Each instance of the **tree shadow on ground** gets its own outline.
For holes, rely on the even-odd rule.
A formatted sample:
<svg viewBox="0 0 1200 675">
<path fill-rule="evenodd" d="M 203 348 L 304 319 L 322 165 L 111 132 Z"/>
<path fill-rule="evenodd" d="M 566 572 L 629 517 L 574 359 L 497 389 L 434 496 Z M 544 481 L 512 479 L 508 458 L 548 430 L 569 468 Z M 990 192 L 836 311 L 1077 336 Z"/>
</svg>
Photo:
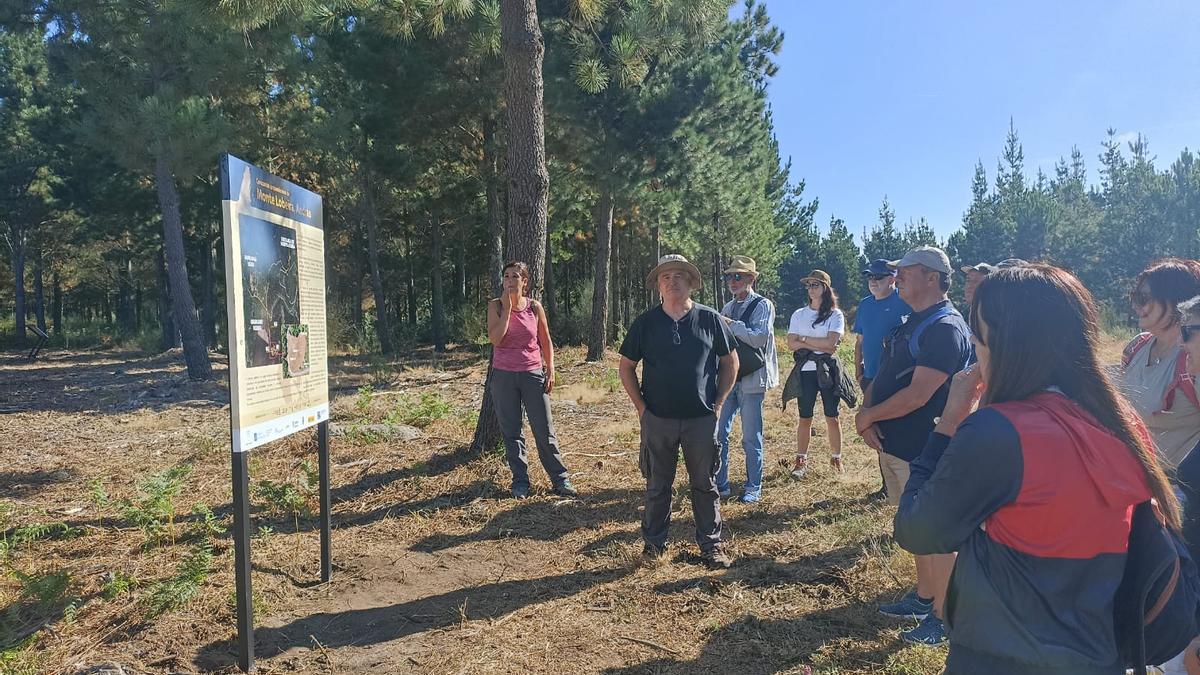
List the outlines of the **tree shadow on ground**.
<svg viewBox="0 0 1200 675">
<path fill-rule="evenodd" d="M 478 530 L 467 534 L 434 534 L 415 543 L 412 549 L 425 552 L 434 552 L 469 543 L 507 537 L 525 538 L 540 541 L 556 540 L 578 530 L 597 528 L 607 523 L 640 524 L 639 509 L 643 501 L 644 491 L 638 488 L 603 489 L 585 493 L 580 498 L 568 501 L 535 499 L 521 502 L 491 519 Z M 779 511 L 751 509 L 723 513 L 723 538 L 757 535 L 794 528 L 801 518 L 812 512 L 810 506 Z M 679 496 L 688 492 L 685 484 L 676 490 L 673 506 L 674 513 L 684 512 L 683 518 L 673 518 L 671 529 L 674 543 L 676 532 L 684 533 L 683 540 L 692 541 L 690 533 L 693 526 L 687 497 Z M 578 553 L 586 554 L 598 552 L 613 544 L 636 543 L 640 535 L 624 530 L 606 535 L 584 545 Z"/>
<path fill-rule="evenodd" d="M 435 552 L 469 543 L 504 538 L 520 538 L 542 541 L 556 540 L 578 530 L 596 528 L 610 522 L 627 522 L 637 517 L 637 509 L 642 492 L 635 489 L 604 489 L 588 493 L 579 499 L 531 499 L 522 501 L 491 519 L 475 532 L 457 535 L 435 534 L 418 541 L 411 548 L 416 551 Z"/>
<path fill-rule="evenodd" d="M 570 597 L 595 586 L 615 581 L 629 574 L 630 568 L 621 567 L 594 571 L 574 572 L 526 580 L 517 580 L 486 584 L 389 606 L 309 615 L 277 628 L 260 628 L 255 631 L 256 652 L 266 658 L 298 646 L 309 647 L 315 637 L 325 648 L 360 647 L 392 641 L 413 634 L 449 627 L 467 620 L 495 619 L 528 606 Z M 206 670 L 233 665 L 236 644 L 234 640 L 224 640 L 205 645 L 194 659 L 195 667 Z"/>
<path fill-rule="evenodd" d="M 71 481 L 77 478 L 76 472 L 71 469 L 58 469 L 51 471 L 44 470 L 22 471 L 6 471 L 0 472 L 0 498 L 17 499 L 30 497 L 43 489 L 55 484 Z"/>
<path fill-rule="evenodd" d="M 656 593 L 667 595 L 698 589 L 708 592 L 714 592 L 722 586 L 735 583 L 748 588 L 766 588 L 784 584 L 818 585 L 835 586 L 852 595 L 853 590 L 844 578 L 856 565 L 862 554 L 861 546 L 848 545 L 836 549 L 784 562 L 762 557 L 738 557 L 733 567 L 716 577 L 709 575 L 677 580 L 657 585 L 654 589 Z"/>
<path fill-rule="evenodd" d="M 896 625 L 875 611 L 877 605 L 885 596 L 804 614 L 793 619 L 761 619 L 750 614 L 712 632 L 699 655 L 695 659 L 660 658 L 634 665 L 603 670 L 604 675 L 647 675 L 735 672 L 741 675 L 766 675 L 795 669 L 831 658 L 836 661 L 838 668 L 883 672 L 889 656 L 899 648 L 894 639 L 889 638 L 880 643 L 880 633 Z M 830 654 L 824 653 L 843 638 L 855 638 L 867 641 L 872 645 Z"/>
<path fill-rule="evenodd" d="M 0 402 L 0 413 L 47 412 L 93 412 L 99 414 L 128 412 L 144 409 L 158 411 L 181 406 L 205 408 L 221 408 L 229 403 L 226 373 L 214 372 L 214 379 L 206 382 L 191 382 L 184 371 L 181 351 L 173 350 L 159 355 L 108 352 L 62 355 L 23 364 L 9 360 L 0 362 Z M 227 359 L 218 355 L 211 355 L 213 364 L 227 363 Z"/>
</svg>

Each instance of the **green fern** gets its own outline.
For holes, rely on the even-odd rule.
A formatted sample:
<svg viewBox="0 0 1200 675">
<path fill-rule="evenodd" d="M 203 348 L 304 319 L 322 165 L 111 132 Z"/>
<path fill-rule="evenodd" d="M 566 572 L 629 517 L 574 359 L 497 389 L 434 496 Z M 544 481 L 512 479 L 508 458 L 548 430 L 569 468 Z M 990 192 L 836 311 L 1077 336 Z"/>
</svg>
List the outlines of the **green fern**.
<svg viewBox="0 0 1200 675">
<path fill-rule="evenodd" d="M 145 601 L 147 613 L 151 619 L 184 606 L 197 594 L 207 578 L 211 569 L 213 557 L 210 543 L 206 541 L 195 546 L 181 562 L 174 576 L 169 579 L 155 583 L 150 588 Z"/>
<path fill-rule="evenodd" d="M 50 607 L 66 599 L 71 581 L 71 575 L 65 570 L 60 570 L 53 573 L 41 575 L 33 574 L 26 574 L 17 569 L 13 568 L 10 572 L 14 578 L 18 580 L 21 586 L 19 594 L 22 599 L 33 600 L 42 607 Z"/>
<path fill-rule="evenodd" d="M 138 496 L 134 499 L 110 500 L 102 485 L 97 482 L 92 488 L 92 499 L 99 505 L 114 505 L 122 517 L 142 530 L 148 538 L 148 544 L 153 545 L 168 539 L 174 544 L 175 538 L 174 520 L 176 515 L 175 501 L 192 469 L 190 465 L 183 464 L 152 474 L 138 484 Z"/>
<path fill-rule="evenodd" d="M 120 571 L 116 571 L 102 586 L 102 593 L 105 598 L 111 600 L 123 594 L 131 593 L 139 584 L 138 578 Z"/>
<path fill-rule="evenodd" d="M 196 537 L 205 538 L 217 537 L 225 533 L 227 529 L 223 519 L 217 518 L 208 505 L 203 503 L 197 503 L 193 506 L 192 513 L 195 519 L 189 528 L 189 534 Z"/>
</svg>

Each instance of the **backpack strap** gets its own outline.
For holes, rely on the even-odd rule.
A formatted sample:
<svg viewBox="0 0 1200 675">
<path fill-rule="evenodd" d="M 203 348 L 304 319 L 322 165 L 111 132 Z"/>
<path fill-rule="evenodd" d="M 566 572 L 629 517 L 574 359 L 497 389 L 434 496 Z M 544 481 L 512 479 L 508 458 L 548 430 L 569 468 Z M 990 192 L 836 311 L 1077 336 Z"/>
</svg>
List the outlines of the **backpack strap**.
<svg viewBox="0 0 1200 675">
<path fill-rule="evenodd" d="M 1122 354 L 1122 367 L 1127 367 L 1132 361 L 1137 352 L 1149 343 L 1153 337 L 1151 333 L 1145 332 L 1134 337 L 1125 347 Z"/>
<path fill-rule="evenodd" d="M 743 323 L 747 323 L 749 319 L 757 308 L 760 303 L 766 299 L 761 295 L 753 299 L 743 312 L 740 321 Z"/>
<path fill-rule="evenodd" d="M 1198 398 L 1194 379 L 1187 373 L 1187 353 L 1182 349 L 1176 359 L 1173 378 L 1165 390 L 1162 405 L 1162 411 L 1168 411 L 1173 407 L 1176 391 L 1182 391 L 1195 408 L 1200 408 L 1200 402 Z"/>
<path fill-rule="evenodd" d="M 915 359 L 919 353 L 920 343 L 920 339 L 926 329 L 942 318 L 949 316 L 955 316 L 962 320 L 962 315 L 955 309 L 949 305 L 944 305 L 929 316 L 923 319 L 916 327 L 910 336 L 908 343 L 908 348 L 911 356 Z"/>
</svg>

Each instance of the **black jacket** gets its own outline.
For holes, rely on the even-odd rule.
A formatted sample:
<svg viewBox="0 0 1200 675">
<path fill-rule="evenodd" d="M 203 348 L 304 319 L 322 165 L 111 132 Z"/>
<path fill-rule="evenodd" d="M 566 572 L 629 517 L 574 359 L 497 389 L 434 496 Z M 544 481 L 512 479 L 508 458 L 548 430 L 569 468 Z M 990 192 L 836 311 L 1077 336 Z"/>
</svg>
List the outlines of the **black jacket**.
<svg viewBox="0 0 1200 675">
<path fill-rule="evenodd" d="M 824 391 L 834 389 L 834 393 L 851 408 L 856 407 L 858 402 L 858 389 L 853 379 L 842 367 L 840 363 L 834 355 L 814 352 L 808 349 L 800 349 L 793 353 L 795 363 L 784 386 L 782 396 L 782 406 L 786 411 L 786 404 L 791 400 L 800 398 L 803 392 L 803 385 L 800 374 L 804 365 L 812 360 L 816 365 L 818 389 Z"/>
</svg>

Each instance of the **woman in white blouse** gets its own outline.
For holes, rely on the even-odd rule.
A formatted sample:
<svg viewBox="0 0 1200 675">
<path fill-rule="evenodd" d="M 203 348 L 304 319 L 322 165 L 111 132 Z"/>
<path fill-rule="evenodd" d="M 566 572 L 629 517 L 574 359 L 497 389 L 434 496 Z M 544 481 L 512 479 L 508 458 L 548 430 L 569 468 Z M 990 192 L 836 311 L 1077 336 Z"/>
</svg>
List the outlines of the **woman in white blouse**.
<svg viewBox="0 0 1200 675">
<path fill-rule="evenodd" d="M 834 471 L 840 473 L 844 470 L 841 459 L 841 432 L 838 416 L 839 400 L 835 384 L 821 389 L 818 383 L 818 360 L 832 357 L 845 331 L 844 315 L 837 305 L 837 298 L 832 288 L 830 276 L 822 270 L 815 270 L 803 280 L 810 304 L 795 311 L 791 316 L 787 337 L 788 348 L 793 352 L 806 349 L 809 356 L 804 361 L 797 360 L 796 367 L 801 369 L 802 392 L 799 401 L 799 422 L 797 428 L 797 448 L 792 477 L 798 479 L 805 475 L 807 468 L 807 458 L 816 399 L 819 392 L 828 431 L 831 465 Z"/>
</svg>

